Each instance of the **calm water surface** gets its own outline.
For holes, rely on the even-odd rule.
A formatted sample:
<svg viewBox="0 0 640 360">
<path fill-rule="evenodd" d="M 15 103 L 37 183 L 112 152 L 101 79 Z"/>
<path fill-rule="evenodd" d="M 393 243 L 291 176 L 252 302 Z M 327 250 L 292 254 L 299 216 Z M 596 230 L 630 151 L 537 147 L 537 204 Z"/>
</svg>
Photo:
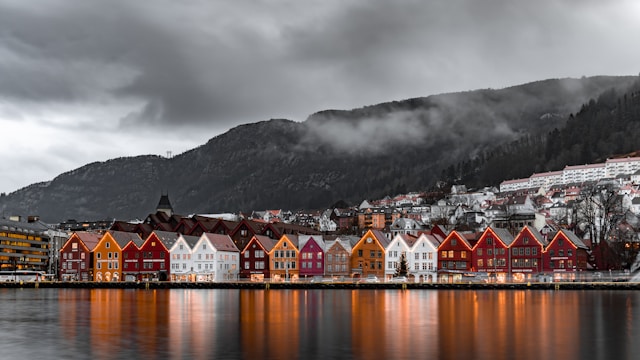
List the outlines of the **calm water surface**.
<svg viewBox="0 0 640 360">
<path fill-rule="evenodd" d="M 164 290 L 0 289 L 0 358 L 32 359 L 384 359 L 640 359 L 640 292 L 617 290 L 612 291 L 390 290 Z"/>
</svg>

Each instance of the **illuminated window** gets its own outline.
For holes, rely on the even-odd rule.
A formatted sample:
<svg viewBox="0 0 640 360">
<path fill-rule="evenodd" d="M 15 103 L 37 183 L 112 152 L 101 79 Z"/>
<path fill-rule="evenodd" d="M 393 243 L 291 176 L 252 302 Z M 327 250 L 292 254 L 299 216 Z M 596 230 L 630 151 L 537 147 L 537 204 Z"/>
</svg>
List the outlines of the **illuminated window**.
<svg viewBox="0 0 640 360">
<path fill-rule="evenodd" d="M 454 256 L 454 252 L 453 250 L 449 250 L 448 253 L 448 258 L 453 258 Z"/>
<path fill-rule="evenodd" d="M 478 259 L 477 262 L 477 266 L 479 267 L 483 267 L 484 265 L 483 259 Z"/>
</svg>

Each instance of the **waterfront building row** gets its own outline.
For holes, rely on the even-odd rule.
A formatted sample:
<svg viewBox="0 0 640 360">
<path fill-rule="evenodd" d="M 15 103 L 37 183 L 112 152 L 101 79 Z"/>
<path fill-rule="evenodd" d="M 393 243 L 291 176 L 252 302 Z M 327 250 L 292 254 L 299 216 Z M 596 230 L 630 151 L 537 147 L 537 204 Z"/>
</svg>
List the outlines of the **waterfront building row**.
<svg viewBox="0 0 640 360">
<path fill-rule="evenodd" d="M 401 264 L 406 265 L 408 282 L 464 282 L 468 275 L 485 274 L 488 281 L 533 281 L 538 274 L 553 274 L 560 279 L 571 280 L 587 269 L 588 249 L 576 235 L 565 229 L 558 231 L 549 242 L 533 227 L 526 226 L 515 236 L 504 229 L 490 227 L 481 233 L 446 232 L 440 226 L 416 235 L 398 234 L 392 237 L 378 230 L 368 230 L 361 237 L 351 236 L 326 237 L 321 235 L 304 235 L 284 234 L 278 240 L 261 235 L 254 235 L 242 250 L 238 249 L 229 235 L 204 233 L 199 237 L 157 230 L 143 240 L 138 234 L 111 230 L 102 234 L 87 232 L 74 232 L 60 251 L 60 280 L 105 281 L 232 281 L 241 280 L 264 281 L 297 281 L 323 278 L 340 279 L 353 279 L 375 277 L 384 281 L 392 280 Z"/>
</svg>

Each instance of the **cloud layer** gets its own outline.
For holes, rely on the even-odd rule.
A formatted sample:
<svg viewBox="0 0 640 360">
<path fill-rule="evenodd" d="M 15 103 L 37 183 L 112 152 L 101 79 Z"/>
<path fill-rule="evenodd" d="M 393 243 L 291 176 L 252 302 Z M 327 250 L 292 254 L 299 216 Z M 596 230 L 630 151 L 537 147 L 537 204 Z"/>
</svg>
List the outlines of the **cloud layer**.
<svg viewBox="0 0 640 360">
<path fill-rule="evenodd" d="M 308 114 L 325 109 L 347 109 L 393 100 L 488 87 L 498 88 L 551 77 L 637 74 L 640 50 L 628 41 L 640 37 L 639 6 L 634 0 L 594 1 L 555 1 L 459 0 L 443 2 L 363 0 L 345 1 L 188 1 L 94 1 L 46 0 L 35 2 L 0 0 L 0 124 L 3 134 L 11 134 L 0 146 L 2 174 L 11 174 L 0 179 L 0 191 L 12 191 L 31 182 L 50 179 L 57 174 L 88 162 L 119 156 L 184 151 L 236 125 L 271 118 L 305 119 Z M 412 131 L 397 136 L 411 139 Z"/>
</svg>

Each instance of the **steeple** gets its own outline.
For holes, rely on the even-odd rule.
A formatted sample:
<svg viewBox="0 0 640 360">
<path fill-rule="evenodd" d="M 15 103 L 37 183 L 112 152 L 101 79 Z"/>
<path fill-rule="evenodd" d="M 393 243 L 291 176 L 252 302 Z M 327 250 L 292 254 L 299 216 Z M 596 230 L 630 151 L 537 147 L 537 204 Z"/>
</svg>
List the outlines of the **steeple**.
<svg viewBox="0 0 640 360">
<path fill-rule="evenodd" d="M 156 209 L 156 212 L 161 212 L 159 211 L 166 213 L 170 218 L 173 214 L 173 209 L 169 199 L 168 193 L 166 194 L 162 194 Z"/>
</svg>

